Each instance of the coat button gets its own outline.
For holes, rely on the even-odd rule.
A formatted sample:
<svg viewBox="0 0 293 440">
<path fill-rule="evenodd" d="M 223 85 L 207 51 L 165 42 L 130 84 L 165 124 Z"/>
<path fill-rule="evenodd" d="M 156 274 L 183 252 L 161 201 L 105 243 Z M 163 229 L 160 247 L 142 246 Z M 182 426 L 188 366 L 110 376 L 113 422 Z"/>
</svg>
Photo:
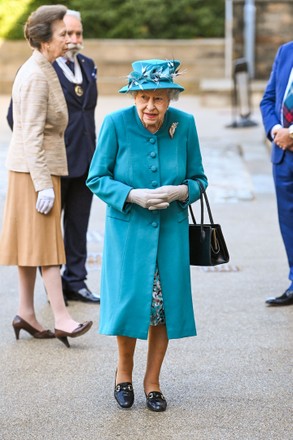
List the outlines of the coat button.
<svg viewBox="0 0 293 440">
<path fill-rule="evenodd" d="M 151 183 L 152 187 L 157 187 L 158 186 L 158 182 L 156 181 L 152 181 Z"/>
<path fill-rule="evenodd" d="M 154 158 L 156 157 L 156 152 L 151 152 L 150 155 L 153 159 Z"/>
<path fill-rule="evenodd" d="M 151 166 L 151 170 L 152 172 L 156 172 L 157 171 L 157 167 L 155 166 Z"/>
<path fill-rule="evenodd" d="M 152 222 L 152 226 L 153 228 L 157 228 L 158 227 L 158 223 L 156 222 Z"/>
</svg>

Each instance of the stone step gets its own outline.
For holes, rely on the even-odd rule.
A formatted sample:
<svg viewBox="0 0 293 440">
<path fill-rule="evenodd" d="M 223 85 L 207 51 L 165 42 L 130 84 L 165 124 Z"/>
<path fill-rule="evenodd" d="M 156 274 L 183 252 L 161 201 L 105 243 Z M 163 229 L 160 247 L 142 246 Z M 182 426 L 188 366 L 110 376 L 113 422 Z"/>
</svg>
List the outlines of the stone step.
<svg viewBox="0 0 293 440">
<path fill-rule="evenodd" d="M 228 105 L 231 105 L 232 100 L 232 96 L 234 89 L 234 83 L 232 79 L 226 78 L 220 78 L 216 79 L 204 79 L 200 80 L 199 85 L 199 92 L 201 105 L 206 106 L 211 106 L 211 105 L 220 107 Z M 259 103 L 263 95 L 267 82 L 268 81 L 256 80 L 251 80 L 249 83 L 250 93 L 252 106 L 258 106 Z"/>
</svg>

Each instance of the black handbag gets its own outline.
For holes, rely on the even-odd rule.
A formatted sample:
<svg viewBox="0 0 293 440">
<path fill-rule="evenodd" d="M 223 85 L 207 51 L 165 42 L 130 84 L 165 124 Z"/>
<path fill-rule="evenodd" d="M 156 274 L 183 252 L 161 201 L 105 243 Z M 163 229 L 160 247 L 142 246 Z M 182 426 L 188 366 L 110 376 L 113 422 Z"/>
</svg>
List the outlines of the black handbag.
<svg viewBox="0 0 293 440">
<path fill-rule="evenodd" d="M 201 223 L 197 225 L 192 208 L 189 204 L 189 208 L 193 224 L 189 223 L 189 238 L 190 260 L 190 265 L 199 266 L 213 266 L 226 263 L 229 261 L 229 254 L 222 231 L 220 224 L 215 224 L 212 215 L 207 195 L 202 184 L 198 181 L 201 191 L 200 203 L 201 205 Z M 205 202 L 207 211 L 209 216 L 210 224 L 204 224 L 204 200 Z"/>
</svg>

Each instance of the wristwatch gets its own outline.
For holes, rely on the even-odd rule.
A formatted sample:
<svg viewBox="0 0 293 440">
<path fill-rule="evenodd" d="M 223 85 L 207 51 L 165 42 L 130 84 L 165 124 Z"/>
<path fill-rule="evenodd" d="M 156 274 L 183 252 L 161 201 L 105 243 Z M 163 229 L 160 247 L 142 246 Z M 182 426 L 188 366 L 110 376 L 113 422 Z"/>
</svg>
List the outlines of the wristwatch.
<svg viewBox="0 0 293 440">
<path fill-rule="evenodd" d="M 288 129 L 289 129 L 289 137 L 293 139 L 293 125 L 290 125 Z"/>
</svg>

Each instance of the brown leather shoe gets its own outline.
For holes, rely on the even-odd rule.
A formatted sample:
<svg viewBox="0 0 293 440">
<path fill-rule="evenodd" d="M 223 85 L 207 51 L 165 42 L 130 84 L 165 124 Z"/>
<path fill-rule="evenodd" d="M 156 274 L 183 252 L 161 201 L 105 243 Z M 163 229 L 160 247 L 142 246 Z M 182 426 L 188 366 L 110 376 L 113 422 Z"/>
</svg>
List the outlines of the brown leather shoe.
<svg viewBox="0 0 293 440">
<path fill-rule="evenodd" d="M 31 326 L 31 325 L 20 317 L 17 314 L 13 320 L 12 325 L 14 329 L 15 335 L 18 341 L 19 337 L 20 330 L 24 330 L 33 336 L 34 338 L 39 339 L 48 339 L 55 338 L 55 337 L 54 333 L 49 330 L 46 330 L 40 331 Z"/>
<path fill-rule="evenodd" d="M 66 332 L 62 330 L 56 329 L 55 330 L 55 335 L 57 339 L 58 339 L 62 342 L 69 348 L 70 346 L 69 341 L 68 343 L 67 337 L 70 337 L 75 338 L 80 336 L 86 333 L 91 327 L 93 323 L 92 321 L 86 321 L 85 323 L 81 324 L 75 329 L 70 333 L 71 332 Z"/>
</svg>

